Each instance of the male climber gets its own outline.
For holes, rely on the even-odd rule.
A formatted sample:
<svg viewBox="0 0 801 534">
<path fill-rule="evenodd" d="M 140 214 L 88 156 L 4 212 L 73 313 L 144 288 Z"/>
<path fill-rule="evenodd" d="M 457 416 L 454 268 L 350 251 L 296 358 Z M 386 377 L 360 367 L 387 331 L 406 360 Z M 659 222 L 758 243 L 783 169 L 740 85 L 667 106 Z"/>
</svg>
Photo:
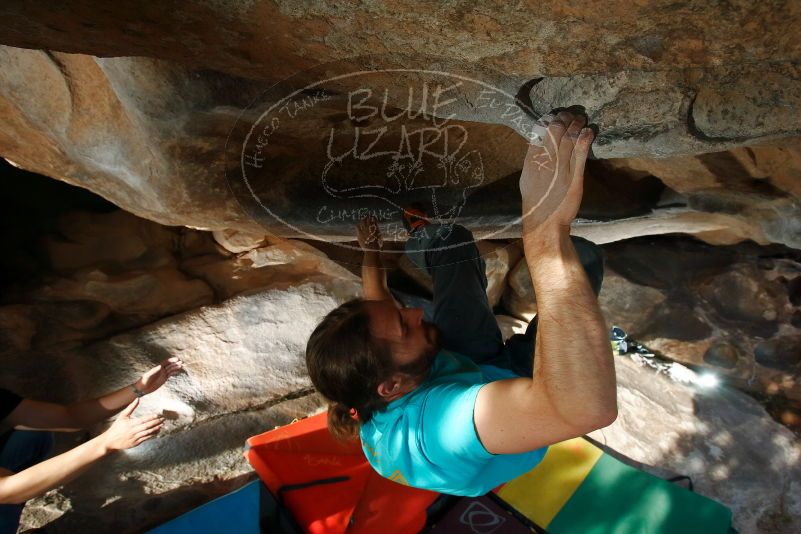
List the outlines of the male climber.
<svg viewBox="0 0 801 534">
<path fill-rule="evenodd" d="M 524 336 L 516 336 L 505 346 L 486 297 L 485 268 L 469 231 L 460 226 L 445 226 L 405 213 L 412 232 L 405 249 L 414 264 L 432 274 L 434 285 L 432 322 L 423 320 L 423 310 L 399 307 L 389 292 L 379 259 L 380 239 L 373 221 L 364 221 L 359 228 L 359 241 L 364 251 L 363 276 L 364 298 L 351 301 L 330 312 L 312 333 L 306 351 L 307 366 L 315 387 L 329 400 L 329 427 L 339 437 L 360 436 L 367 459 L 379 474 L 405 484 L 449 494 L 478 496 L 531 469 L 541 460 L 548 445 L 582 435 L 610 424 L 617 416 L 615 372 L 606 327 L 596 299 L 602 277 L 601 249 L 585 240 L 570 237 L 570 225 L 578 211 L 582 195 L 584 165 L 594 136 L 583 117 L 562 112 L 549 124 L 544 146 L 530 146 L 520 179 L 523 245 L 537 300 L 538 316 Z"/>
</svg>

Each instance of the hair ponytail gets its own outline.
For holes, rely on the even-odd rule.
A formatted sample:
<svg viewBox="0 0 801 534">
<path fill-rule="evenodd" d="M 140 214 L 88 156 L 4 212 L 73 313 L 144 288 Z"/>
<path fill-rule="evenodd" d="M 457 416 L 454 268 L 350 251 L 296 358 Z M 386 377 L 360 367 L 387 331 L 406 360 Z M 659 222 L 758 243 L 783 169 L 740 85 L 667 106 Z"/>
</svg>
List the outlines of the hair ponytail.
<svg viewBox="0 0 801 534">
<path fill-rule="evenodd" d="M 362 299 L 354 299 L 331 311 L 322 321 L 311 335 L 306 348 L 306 362 L 311 380 L 318 392 L 329 402 L 328 415 L 328 424 L 330 432 L 339 439 L 352 439 L 358 435 L 360 426 L 370 420 L 374 411 L 382 409 L 387 403 L 377 392 L 378 385 L 389 377 L 393 368 L 388 345 L 374 341 L 369 330 L 369 318 Z M 351 412 L 354 407 L 358 415 Z"/>
<path fill-rule="evenodd" d="M 329 404 L 328 409 L 328 428 L 332 435 L 337 439 L 345 441 L 353 439 L 358 436 L 360 426 L 357 418 L 351 409 L 339 403 L 334 402 Z"/>
</svg>

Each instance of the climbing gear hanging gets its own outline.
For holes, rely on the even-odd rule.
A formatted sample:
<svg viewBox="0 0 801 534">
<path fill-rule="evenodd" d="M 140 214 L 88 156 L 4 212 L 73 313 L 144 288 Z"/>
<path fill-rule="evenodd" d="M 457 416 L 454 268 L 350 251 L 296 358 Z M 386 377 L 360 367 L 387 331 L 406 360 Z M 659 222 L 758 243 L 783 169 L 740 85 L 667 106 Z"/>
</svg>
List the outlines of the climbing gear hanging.
<svg viewBox="0 0 801 534">
<path fill-rule="evenodd" d="M 629 338 L 626 332 L 620 327 L 613 325 L 610 330 L 609 337 L 611 346 L 613 350 L 617 355 L 636 354 L 642 357 L 648 358 L 652 358 L 656 355 L 649 349 L 642 344 Z"/>
</svg>

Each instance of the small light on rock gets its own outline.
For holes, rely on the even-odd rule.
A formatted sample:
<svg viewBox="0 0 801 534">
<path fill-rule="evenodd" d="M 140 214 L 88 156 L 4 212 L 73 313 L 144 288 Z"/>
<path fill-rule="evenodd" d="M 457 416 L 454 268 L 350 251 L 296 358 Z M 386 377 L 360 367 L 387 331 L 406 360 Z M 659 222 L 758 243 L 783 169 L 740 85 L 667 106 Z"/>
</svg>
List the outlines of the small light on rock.
<svg viewBox="0 0 801 534">
<path fill-rule="evenodd" d="M 710 373 L 703 373 L 698 375 L 696 382 L 698 385 L 704 388 L 714 388 L 719 385 L 719 381 L 718 377 L 714 374 Z"/>
</svg>

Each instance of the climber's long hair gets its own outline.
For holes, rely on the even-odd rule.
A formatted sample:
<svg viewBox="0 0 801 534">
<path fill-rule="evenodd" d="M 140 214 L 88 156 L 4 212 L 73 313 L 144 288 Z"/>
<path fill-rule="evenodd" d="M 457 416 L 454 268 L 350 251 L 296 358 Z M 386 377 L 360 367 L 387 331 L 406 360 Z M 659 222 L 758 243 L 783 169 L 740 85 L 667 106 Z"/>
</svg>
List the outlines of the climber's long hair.
<svg viewBox="0 0 801 534">
<path fill-rule="evenodd" d="M 377 392 L 378 385 L 392 375 L 393 365 L 389 346 L 374 339 L 369 330 L 369 317 L 363 299 L 354 299 L 331 311 L 316 328 L 311 335 L 306 348 L 306 363 L 311 380 L 317 390 L 329 401 L 328 424 L 331 433 L 340 440 L 352 439 L 358 435 L 360 425 L 369 421 L 375 411 L 384 407 L 386 403 Z"/>
</svg>

